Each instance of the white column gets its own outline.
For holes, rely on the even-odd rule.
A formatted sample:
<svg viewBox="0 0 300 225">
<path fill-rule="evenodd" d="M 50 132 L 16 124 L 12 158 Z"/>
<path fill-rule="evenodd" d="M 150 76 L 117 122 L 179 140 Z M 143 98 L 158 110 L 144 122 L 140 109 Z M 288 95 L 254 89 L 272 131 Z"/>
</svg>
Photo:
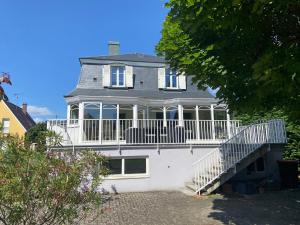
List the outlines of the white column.
<svg viewBox="0 0 300 225">
<path fill-rule="evenodd" d="M 150 113 L 149 110 L 149 106 L 146 106 L 146 117 L 142 118 L 145 119 L 149 119 L 150 118 L 150 114 L 149 116 Z"/>
<path fill-rule="evenodd" d="M 117 142 L 119 145 L 119 140 L 120 136 L 119 138 L 120 134 L 119 136 L 120 132 L 120 126 L 119 111 L 119 104 L 117 104 L 117 113 L 116 128 L 116 136 Z"/>
<path fill-rule="evenodd" d="M 211 122 L 212 130 L 211 128 L 212 134 L 212 138 L 214 141 L 215 137 L 215 129 L 214 114 L 214 106 L 212 103 L 210 107 L 211 118 Z"/>
<path fill-rule="evenodd" d="M 70 115 L 70 110 L 71 108 L 69 104 L 67 106 L 67 126 L 71 125 L 70 124 L 70 118 L 71 120 Z"/>
<path fill-rule="evenodd" d="M 103 119 L 102 111 L 103 105 L 101 101 L 100 106 L 100 111 L 99 126 L 99 141 L 102 145 L 102 136 L 103 126 L 102 123 L 103 125 L 102 117 Z"/>
<path fill-rule="evenodd" d="M 163 108 L 163 126 L 166 127 L 167 125 L 167 119 L 166 118 L 167 110 L 165 106 Z"/>
<path fill-rule="evenodd" d="M 182 105 L 178 105 L 178 125 L 180 126 L 184 126 L 183 110 L 183 106 Z"/>
<path fill-rule="evenodd" d="M 196 136 L 197 140 L 200 140 L 200 131 L 199 116 L 199 107 L 198 104 L 195 108 L 196 118 Z"/>
<path fill-rule="evenodd" d="M 83 103 L 79 103 L 79 129 L 78 136 L 79 134 L 78 140 L 80 144 L 83 140 L 84 131 L 83 133 L 84 121 L 84 103 L 82 102 Z"/>
<path fill-rule="evenodd" d="M 138 105 L 134 105 L 133 108 L 133 127 L 136 128 L 138 127 Z"/>
<path fill-rule="evenodd" d="M 145 129 L 147 122 L 148 124 L 149 114 L 149 108 L 147 105 L 145 109 L 143 109 L 143 126 Z"/>
<path fill-rule="evenodd" d="M 227 121 L 227 130 L 228 138 L 231 138 L 232 136 L 231 129 L 230 116 L 228 108 L 226 111 Z"/>
</svg>

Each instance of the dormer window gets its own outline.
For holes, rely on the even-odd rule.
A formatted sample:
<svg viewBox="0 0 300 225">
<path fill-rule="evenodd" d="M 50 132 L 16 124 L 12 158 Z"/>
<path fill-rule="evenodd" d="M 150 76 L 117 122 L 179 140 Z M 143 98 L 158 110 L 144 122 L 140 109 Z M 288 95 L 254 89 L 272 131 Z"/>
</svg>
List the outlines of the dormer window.
<svg viewBox="0 0 300 225">
<path fill-rule="evenodd" d="M 176 74 L 176 70 L 174 69 L 167 69 L 166 71 L 166 75 L 165 80 L 166 78 L 165 85 L 166 83 L 166 88 L 178 88 L 178 81 L 177 81 L 178 79 Z"/>
<path fill-rule="evenodd" d="M 161 67 L 163 68 L 158 68 L 158 88 L 161 90 L 169 91 L 178 90 L 186 90 L 186 76 L 183 72 L 179 72 L 174 69 L 169 68 L 165 68 Z"/>
<path fill-rule="evenodd" d="M 125 66 L 111 66 L 111 86 L 114 87 L 125 87 Z"/>
</svg>

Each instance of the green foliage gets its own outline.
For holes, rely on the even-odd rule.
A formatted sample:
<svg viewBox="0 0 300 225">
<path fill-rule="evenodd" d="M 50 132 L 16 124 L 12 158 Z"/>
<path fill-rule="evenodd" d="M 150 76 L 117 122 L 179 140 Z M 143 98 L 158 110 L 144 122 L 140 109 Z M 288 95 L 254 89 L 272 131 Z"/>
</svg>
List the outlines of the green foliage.
<svg viewBox="0 0 300 225">
<path fill-rule="evenodd" d="M 38 123 L 27 131 L 25 135 L 25 141 L 32 143 L 36 143 L 45 144 L 46 142 L 45 138 L 45 134 L 47 131 L 47 124 L 44 122 L 40 123 Z"/>
<path fill-rule="evenodd" d="M 192 80 L 203 90 L 207 85 L 215 89 L 218 88 L 217 97 L 228 104 L 231 110 L 251 114 L 257 111 L 269 111 L 275 107 L 283 109 L 294 120 L 299 120 L 300 116 L 299 106 L 300 102 L 300 53 L 299 49 L 300 35 L 300 2 L 296 0 L 252 0 L 225 0 L 219 1 L 213 0 L 209 1 L 205 0 L 171 0 L 166 4 L 170 11 L 164 23 L 161 39 L 156 48 L 158 53 L 165 56 L 172 66 L 194 76 Z"/>
<path fill-rule="evenodd" d="M 284 120 L 285 121 L 288 140 L 288 142 L 283 152 L 283 157 L 286 159 L 296 159 L 300 160 L 300 124 L 298 124 L 293 121 L 291 121 L 284 111 L 274 109 L 274 110 L 267 112 L 263 112 L 252 114 L 253 115 L 247 114 L 241 114 L 236 116 L 236 120 L 237 119 L 241 120 L 243 124 L 249 124 L 256 121 L 264 119 L 280 118 Z"/>
<path fill-rule="evenodd" d="M 43 123 L 38 123 L 27 131 L 25 135 L 25 143 L 29 146 L 34 143 L 35 144 L 37 145 L 37 149 L 44 151 L 46 150 L 46 136 L 50 136 L 48 134 L 47 125 L 44 121 Z"/>
<path fill-rule="evenodd" d="M 101 195 L 96 191 L 102 176 L 106 175 L 107 171 L 104 167 L 99 168 L 99 165 L 104 163 L 105 159 L 104 157 L 93 152 L 80 152 L 76 156 L 67 152 L 62 153 L 56 152 L 52 152 L 34 151 L 21 144 L 22 141 L 14 137 L 8 137 L 0 136 L 1 147 L 0 156 L 0 222 L 6 225 L 16 225 L 21 224 L 25 225 L 60 224 L 72 223 L 74 220 L 85 216 L 89 209 L 93 209 L 101 204 Z"/>
<path fill-rule="evenodd" d="M 25 144 L 28 148 L 29 147 L 33 144 L 35 145 L 35 149 L 39 151 L 45 152 L 49 147 L 57 146 L 61 140 L 62 139 L 60 135 L 58 135 L 54 132 L 47 129 L 47 126 L 45 122 L 41 123 L 38 123 L 27 131 L 25 135 Z"/>
</svg>

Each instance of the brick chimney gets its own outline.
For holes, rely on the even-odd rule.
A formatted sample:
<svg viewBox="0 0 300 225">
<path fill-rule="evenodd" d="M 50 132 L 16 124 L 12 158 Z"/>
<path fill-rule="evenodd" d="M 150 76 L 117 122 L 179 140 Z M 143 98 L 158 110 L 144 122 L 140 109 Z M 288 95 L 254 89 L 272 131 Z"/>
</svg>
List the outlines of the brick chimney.
<svg viewBox="0 0 300 225">
<path fill-rule="evenodd" d="M 110 57 L 112 55 L 119 55 L 120 47 L 120 43 L 116 41 L 109 41 L 108 46 L 109 53 Z"/>
<path fill-rule="evenodd" d="M 24 114 L 27 114 L 27 103 L 23 103 L 22 106 L 22 110 Z"/>
</svg>

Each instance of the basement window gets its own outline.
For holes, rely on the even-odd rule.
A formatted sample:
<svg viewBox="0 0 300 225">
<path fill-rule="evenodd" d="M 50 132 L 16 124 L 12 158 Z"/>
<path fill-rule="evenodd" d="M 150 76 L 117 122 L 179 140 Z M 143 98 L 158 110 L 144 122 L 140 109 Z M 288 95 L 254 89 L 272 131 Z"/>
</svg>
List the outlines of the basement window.
<svg viewBox="0 0 300 225">
<path fill-rule="evenodd" d="M 110 171 L 110 174 L 122 174 L 122 159 L 109 159 L 108 161 L 108 165 L 107 165 Z"/>
<path fill-rule="evenodd" d="M 107 164 L 106 164 L 109 170 L 109 178 L 124 177 L 124 178 L 133 176 L 138 175 L 136 176 L 143 175 L 147 175 L 148 173 L 148 157 L 126 157 L 122 158 L 111 158 L 107 160 Z"/>
<path fill-rule="evenodd" d="M 125 159 L 125 174 L 145 174 L 146 172 L 146 158 L 137 158 L 133 159 Z"/>
</svg>

